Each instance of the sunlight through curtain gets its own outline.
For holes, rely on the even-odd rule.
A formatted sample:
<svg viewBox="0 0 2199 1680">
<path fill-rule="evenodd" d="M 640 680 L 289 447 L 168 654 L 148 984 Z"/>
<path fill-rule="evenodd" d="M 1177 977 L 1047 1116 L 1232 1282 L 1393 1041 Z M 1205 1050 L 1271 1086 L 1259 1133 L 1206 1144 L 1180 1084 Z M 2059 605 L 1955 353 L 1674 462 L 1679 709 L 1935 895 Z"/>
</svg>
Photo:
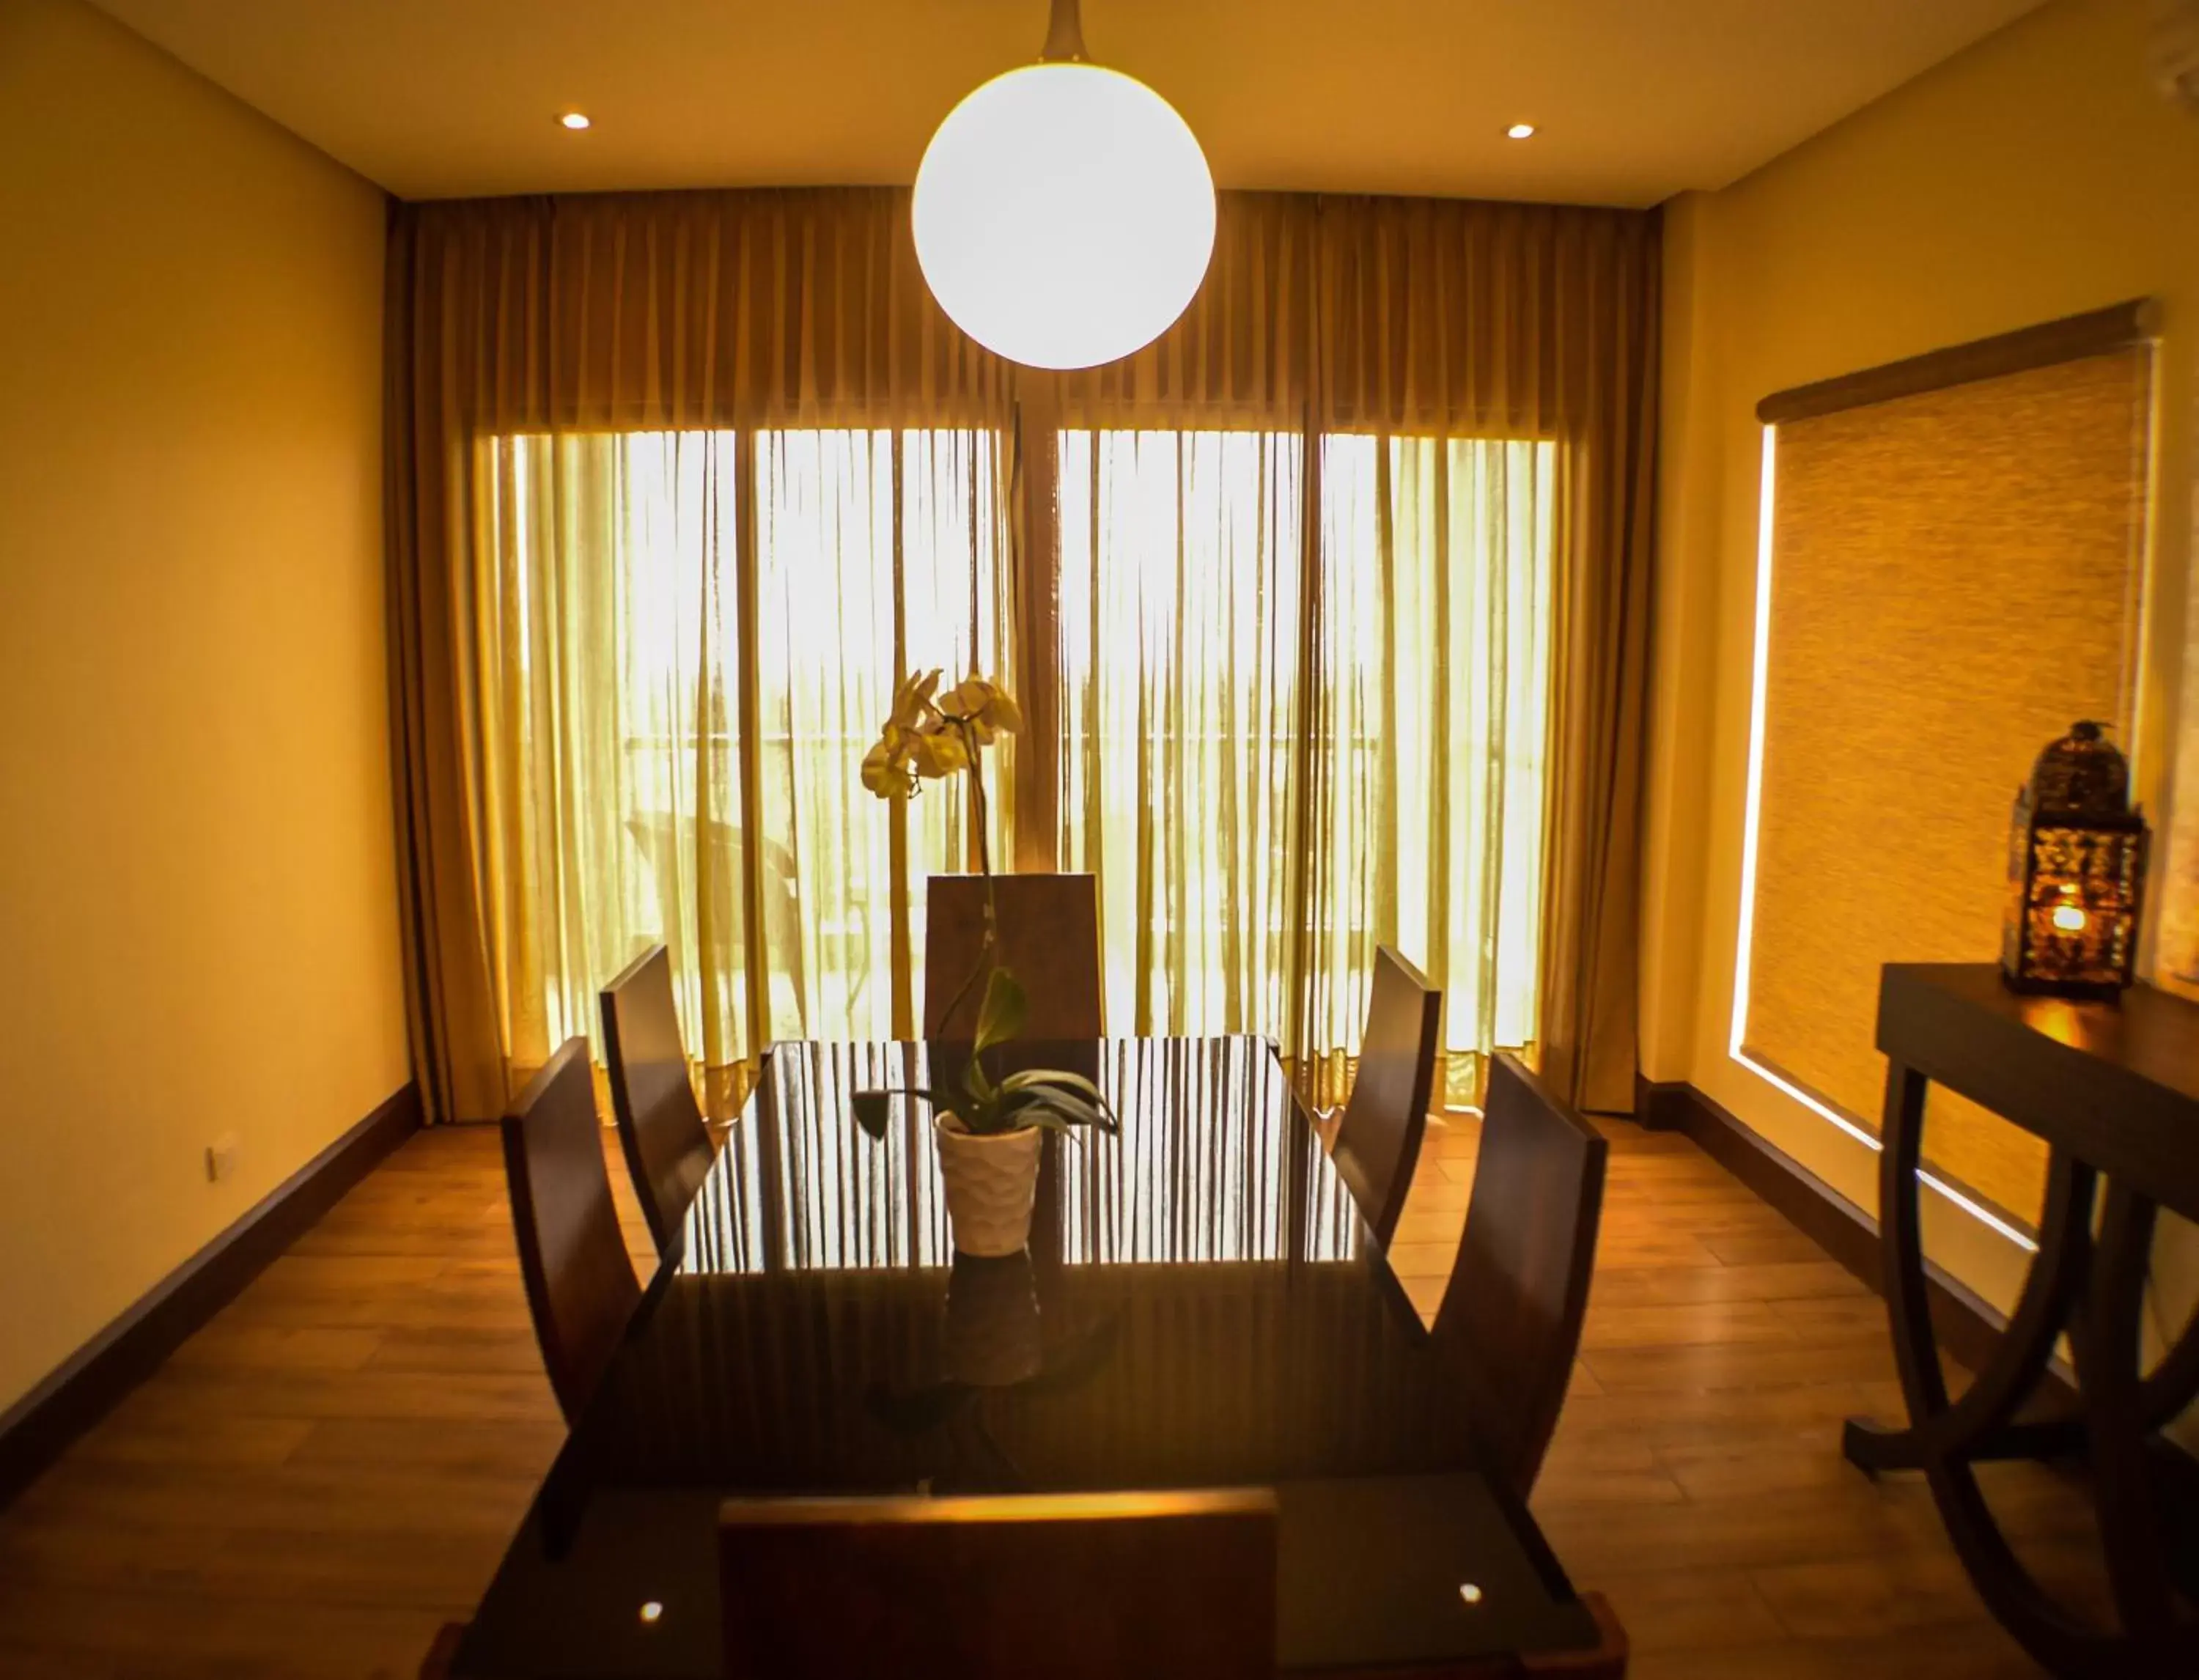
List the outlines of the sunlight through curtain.
<svg viewBox="0 0 2199 1680">
<path fill-rule="evenodd" d="M 1093 871 L 1100 895 L 1109 1017 L 1118 1030 L 1175 1034 L 1255 1031 L 1276 1036 L 1316 1098 L 1333 1101 L 1347 1086 L 1379 943 L 1397 947 L 1445 992 L 1446 1101 L 1477 1100 L 1481 1060 L 1492 1048 L 1535 1043 L 1550 686 L 1551 447 L 1548 443 L 1331 435 L 1319 440 L 1317 543 L 1304 545 L 1305 445 L 1295 434 L 1204 431 L 1070 431 L 1060 437 L 1061 848 L 1065 866 Z M 1310 671 L 1303 660 L 1309 551 L 1319 568 L 1320 633 Z"/>
<path fill-rule="evenodd" d="M 1071 432 L 1060 438 L 1062 865 L 1094 873 L 1100 894 L 1107 1018 L 1116 1032 L 1181 1034 L 1274 1030 L 1292 1011 L 1291 871 L 1304 837 L 1292 791 L 1298 704 L 1302 446 L 1296 435 L 1249 432 Z"/>
<path fill-rule="evenodd" d="M 669 947 L 688 1047 L 703 1066 L 709 1109 L 723 1117 L 738 1105 L 752 1059 L 773 1038 L 907 1036 L 911 975 L 922 968 L 924 876 L 959 866 L 969 844 L 966 808 L 948 796 L 917 801 L 905 814 L 861 790 L 853 770 L 889 707 L 894 675 L 907 662 L 1006 668 L 1004 522 L 996 440 L 987 432 L 784 429 L 496 436 L 483 440 L 482 603 L 484 820 L 492 976 L 516 1077 L 572 1035 L 598 1035 L 598 988 L 644 946 L 661 939 Z"/>
<path fill-rule="evenodd" d="M 926 874 L 971 866 L 966 808 L 951 785 L 901 813 L 861 791 L 855 770 L 901 672 L 932 666 L 1005 678 L 1030 726 L 993 769 L 994 857 L 1099 877 L 1111 1030 L 1270 1034 L 1317 1100 L 1339 1095 L 1361 1032 L 1373 947 L 1393 943 L 1444 990 L 1449 1097 L 1468 1097 L 1492 1047 L 1530 1046 L 1557 1090 L 1587 1109 L 1630 1105 L 1659 261 L 1654 213 L 1403 199 L 1223 194 L 1210 271 L 1183 318 L 1151 346 L 1105 367 L 1055 376 L 1002 364 L 953 328 L 922 283 L 903 190 L 801 189 L 568 195 L 398 206 L 390 224 L 387 417 L 392 715 L 411 1037 L 425 1107 L 435 1118 L 488 1118 L 564 1037 L 595 1029 L 597 989 L 650 941 L 671 946 L 684 1032 L 714 1113 L 728 1114 L 773 1037 L 881 1038 L 914 1031 Z"/>
</svg>

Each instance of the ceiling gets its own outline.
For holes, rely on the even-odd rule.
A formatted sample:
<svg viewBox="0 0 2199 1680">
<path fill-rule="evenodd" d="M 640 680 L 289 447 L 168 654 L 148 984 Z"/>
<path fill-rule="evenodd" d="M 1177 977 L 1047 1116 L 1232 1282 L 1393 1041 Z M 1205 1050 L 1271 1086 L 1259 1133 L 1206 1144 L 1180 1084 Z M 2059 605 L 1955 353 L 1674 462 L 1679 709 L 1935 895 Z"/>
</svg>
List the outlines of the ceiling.
<svg viewBox="0 0 2199 1680">
<path fill-rule="evenodd" d="M 1684 189 L 1722 186 L 2035 6 L 2040 0 L 1084 0 L 1085 36 L 1094 57 L 1145 79 L 1184 113 L 1225 187 L 1420 193 L 1644 206 Z M 992 73 L 1035 56 L 1047 20 L 1042 0 L 102 0 L 95 3 L 242 99 L 395 194 L 414 197 L 722 184 L 907 184 L 933 126 L 961 95 Z M 587 133 L 567 133 L 553 119 L 575 107 L 595 120 Z M 1522 119 L 1541 125 L 1531 141 L 1507 141 L 1502 128 Z"/>
</svg>

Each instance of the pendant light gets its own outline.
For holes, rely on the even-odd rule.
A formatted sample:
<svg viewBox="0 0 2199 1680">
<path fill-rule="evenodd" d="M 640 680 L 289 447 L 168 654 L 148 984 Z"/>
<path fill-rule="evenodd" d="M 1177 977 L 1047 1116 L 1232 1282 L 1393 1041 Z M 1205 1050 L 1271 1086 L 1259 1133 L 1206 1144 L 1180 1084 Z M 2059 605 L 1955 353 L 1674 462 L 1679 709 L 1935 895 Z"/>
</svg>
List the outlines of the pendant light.
<svg viewBox="0 0 2199 1680">
<path fill-rule="evenodd" d="M 1076 0 L 1053 0 L 1049 32 L 1039 61 L 1000 74 L 969 94 L 948 115 L 929 143 L 915 182 L 913 219 L 919 260 L 929 287 L 948 316 L 973 339 L 1005 358 L 1035 368 L 1075 369 L 1115 360 L 1151 342 L 1178 318 L 1198 290 L 1211 256 L 1216 215 L 1213 179 L 1192 131 L 1167 101 L 1131 77 L 1088 61 Z"/>
</svg>

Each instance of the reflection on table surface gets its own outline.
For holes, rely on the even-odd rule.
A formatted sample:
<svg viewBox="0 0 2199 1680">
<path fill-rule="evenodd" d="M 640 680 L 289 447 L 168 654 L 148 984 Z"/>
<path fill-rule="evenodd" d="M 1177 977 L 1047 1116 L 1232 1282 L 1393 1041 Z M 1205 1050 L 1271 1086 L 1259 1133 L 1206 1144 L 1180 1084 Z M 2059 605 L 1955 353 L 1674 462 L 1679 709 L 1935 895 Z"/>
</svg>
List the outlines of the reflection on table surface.
<svg viewBox="0 0 2199 1680">
<path fill-rule="evenodd" d="M 989 1068 L 1062 1067 L 1094 1078 L 1122 1119 L 1120 1137 L 1049 1138 L 1032 1241 L 1035 1253 L 1067 1264 L 1352 1258 L 1362 1238 L 1355 1206 L 1318 1146 L 1270 1043 L 1251 1036 L 1012 1044 L 988 1058 Z M 755 1094 L 688 1218 L 681 1269 L 689 1275 L 948 1263 L 951 1250 L 925 1107 L 913 1101 L 895 1104 L 895 1126 L 883 1145 L 860 1133 L 851 1117 L 850 1097 L 861 1088 L 952 1090 L 960 1080 L 964 1053 L 944 1045 L 795 1043 L 773 1047 Z"/>
<path fill-rule="evenodd" d="M 1070 1067 L 1094 1077 L 1123 1117 L 1120 1137 L 1048 1138 L 1030 1251 L 1000 1260 L 953 1255 L 924 1110 L 901 1111 L 883 1145 L 857 1130 L 848 1098 L 865 1087 L 944 1088 L 960 1077 L 955 1050 L 918 1045 L 779 1045 L 686 1222 L 683 1251 L 656 1280 L 627 1341 L 567 1444 L 478 1616 L 465 1653 L 486 1675 L 717 1673 L 715 1503 L 728 1493 L 1016 1492 L 1257 1484 L 1281 1492 L 1284 1652 L 1348 1659 L 1420 1638 L 1449 1654 L 1567 1644 L 1588 1626 L 1521 1510 L 1477 1474 L 1457 1379 L 1374 1249 L 1266 1041 L 1235 1037 L 1017 1046 L 1013 1065 Z M 1462 1632 L 1455 1624 L 1457 1571 L 1470 1570 L 1491 1607 Z M 1432 1574 L 1397 1602 L 1385 1546 L 1401 1569 Z M 640 1603 L 667 1607 L 644 1630 Z"/>
</svg>

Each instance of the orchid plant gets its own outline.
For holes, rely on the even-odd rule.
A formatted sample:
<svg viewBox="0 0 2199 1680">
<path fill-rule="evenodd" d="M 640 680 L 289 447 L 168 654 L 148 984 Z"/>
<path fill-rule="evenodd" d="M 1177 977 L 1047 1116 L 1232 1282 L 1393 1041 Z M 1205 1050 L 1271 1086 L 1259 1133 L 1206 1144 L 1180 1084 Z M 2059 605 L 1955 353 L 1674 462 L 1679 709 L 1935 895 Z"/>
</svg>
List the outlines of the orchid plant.
<svg viewBox="0 0 2199 1680">
<path fill-rule="evenodd" d="M 981 1008 L 974 1040 L 958 1091 L 872 1089 L 854 1093 L 851 1104 L 857 1123 L 873 1138 L 883 1140 L 889 1129 L 891 1101 L 897 1095 L 925 1104 L 937 1112 L 954 1115 L 968 1133 L 996 1136 L 1030 1126 L 1066 1132 L 1087 1125 L 1113 1135 L 1120 1127 L 1107 1098 L 1091 1080 L 1068 1070 L 1029 1069 L 994 1080 L 982 1065 L 985 1052 L 1018 1034 L 1026 1012 L 1024 991 L 1005 969 L 993 968 Z"/>
<path fill-rule="evenodd" d="M 953 1115 L 972 1135 L 1000 1135 L 1031 1126 L 1064 1130 L 1084 1125 L 1114 1133 L 1117 1121 L 1103 1093 L 1083 1076 L 1061 1070 L 1030 1070 L 995 1080 L 983 1068 L 983 1053 L 1020 1033 L 1027 1013 L 1027 995 L 1012 972 L 990 962 L 997 936 L 981 752 L 1005 734 L 1021 732 L 1024 719 L 1014 698 L 997 684 L 974 673 L 943 694 L 938 692 L 942 673 L 936 670 L 906 676 L 896 686 L 890 715 L 860 767 L 861 785 L 881 799 L 904 801 L 915 796 L 926 781 L 943 781 L 961 772 L 968 774 L 981 872 L 986 882 L 985 923 L 978 960 L 945 1012 L 951 1017 L 981 976 L 988 976 L 970 1055 L 959 1092 L 868 1090 L 855 1094 L 855 1120 L 874 1138 L 886 1135 L 891 1099 L 899 1094 Z"/>
</svg>

